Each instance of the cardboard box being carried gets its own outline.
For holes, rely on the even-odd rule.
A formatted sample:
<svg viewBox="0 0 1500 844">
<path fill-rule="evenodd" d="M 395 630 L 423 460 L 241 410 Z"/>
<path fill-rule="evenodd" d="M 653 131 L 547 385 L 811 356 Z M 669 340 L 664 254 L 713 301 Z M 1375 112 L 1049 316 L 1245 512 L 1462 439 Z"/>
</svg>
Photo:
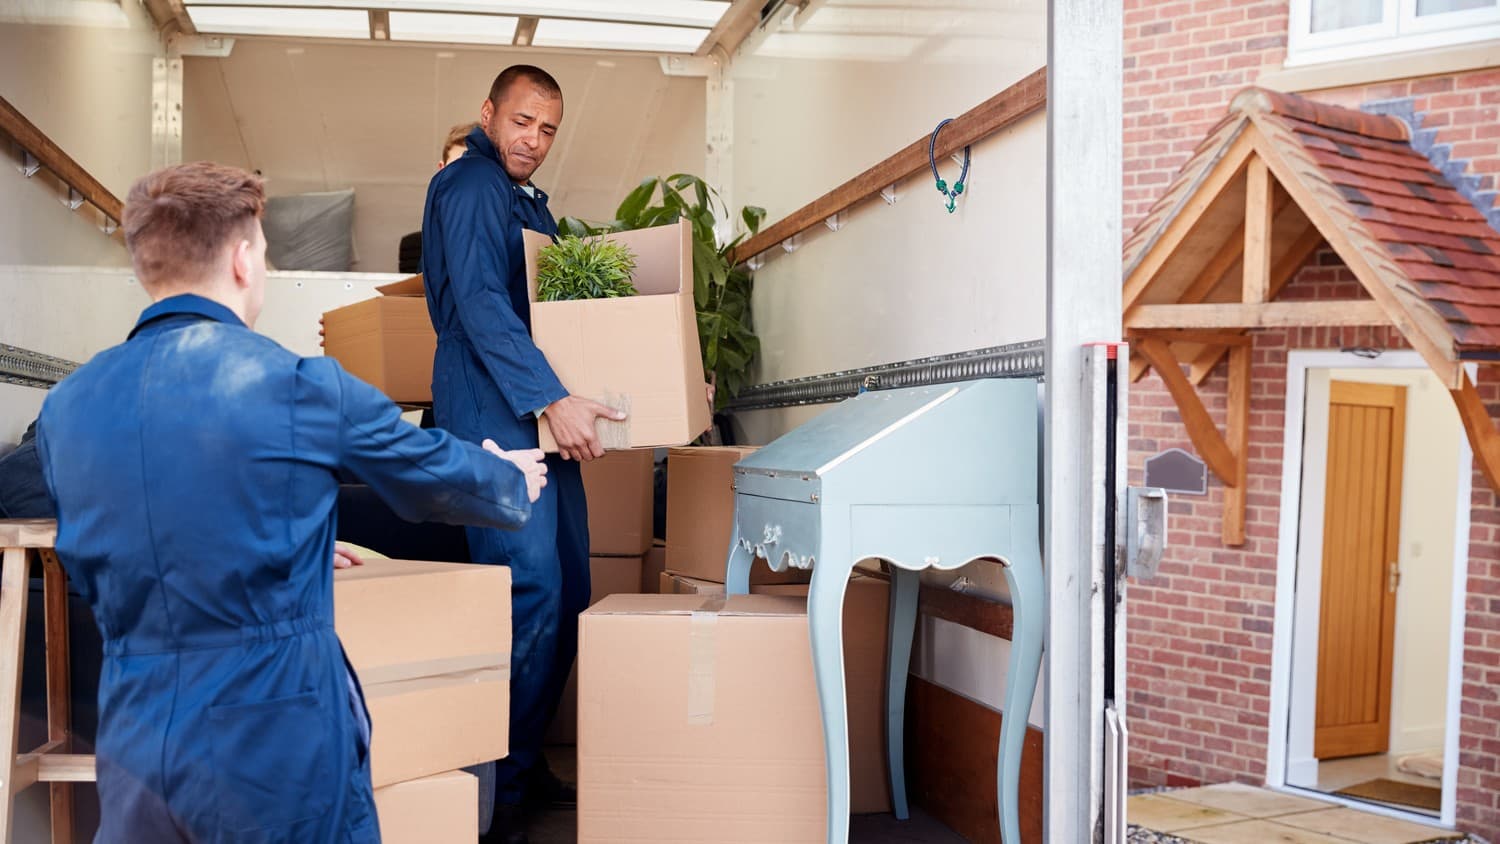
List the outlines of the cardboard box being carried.
<svg viewBox="0 0 1500 844">
<path fill-rule="evenodd" d="M 710 426 L 711 412 L 707 402 L 694 303 L 691 225 L 684 218 L 678 224 L 607 235 L 608 239 L 627 245 L 636 255 L 636 269 L 632 279 L 639 295 L 620 298 L 548 302 L 535 302 L 538 254 L 551 240 L 531 230 L 523 233 L 534 341 L 568 391 L 628 412 L 630 418 L 621 423 L 599 420 L 598 429 L 603 446 L 610 449 L 681 445 L 693 441 Z M 544 419 L 538 423 L 542 449 L 553 453 L 558 450 Z"/>
<path fill-rule="evenodd" d="M 324 354 L 338 360 L 345 370 L 379 389 L 395 402 L 418 403 L 431 401 L 432 367 L 437 343 L 425 300 L 421 275 L 375 288 L 383 295 L 324 312 Z"/>
<path fill-rule="evenodd" d="M 587 500 L 591 554 L 601 556 L 641 556 L 652 544 L 654 505 L 653 483 L 654 453 L 650 448 L 608 452 L 604 457 L 583 463 L 581 467 Z"/>
<path fill-rule="evenodd" d="M 638 593 L 642 577 L 642 557 L 597 557 L 590 557 L 591 583 L 590 606 L 610 595 Z M 570 745 L 576 743 L 577 707 L 577 670 L 576 663 L 567 682 L 552 723 L 549 728 L 545 742 L 554 745 Z"/>
<path fill-rule="evenodd" d="M 888 636 L 889 584 L 885 579 L 856 575 L 849 581 L 845 597 L 843 624 L 846 691 L 850 737 L 851 813 L 871 814 L 891 811 L 888 767 L 886 763 L 885 729 L 886 645 Z M 662 594 L 724 595 L 725 585 L 666 573 L 661 576 L 660 590 Z M 751 585 L 752 594 L 791 596 L 805 600 L 809 587 L 805 584 Z"/>
<path fill-rule="evenodd" d="M 473 775 L 460 771 L 452 771 L 379 788 L 374 791 L 374 800 L 380 827 L 381 839 L 385 844 L 473 844 L 478 837 L 478 781 Z"/>
<path fill-rule="evenodd" d="M 825 833 L 826 801 L 822 734 L 804 603 L 795 598 L 766 596 L 615 595 L 585 612 L 580 619 L 578 842 L 823 842 Z"/>
<path fill-rule="evenodd" d="M 734 464 L 755 451 L 753 446 L 672 448 L 667 456 L 667 494 L 666 569 L 696 579 L 722 583 L 733 533 L 735 497 L 732 471 Z M 789 568 L 782 573 L 773 572 L 762 557 L 753 563 L 751 584 L 793 583 L 807 582 L 810 572 Z"/>
<path fill-rule="evenodd" d="M 334 572 L 335 627 L 363 687 L 373 726 L 372 779 L 376 787 L 424 777 L 508 755 L 509 660 L 511 641 L 510 571 L 502 566 L 369 559 L 364 566 Z"/>
</svg>

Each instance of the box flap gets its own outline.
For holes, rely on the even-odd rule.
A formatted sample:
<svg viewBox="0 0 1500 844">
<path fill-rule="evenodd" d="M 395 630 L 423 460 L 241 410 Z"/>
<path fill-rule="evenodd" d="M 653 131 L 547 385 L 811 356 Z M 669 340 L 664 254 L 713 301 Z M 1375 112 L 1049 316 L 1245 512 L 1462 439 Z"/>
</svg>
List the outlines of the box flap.
<svg viewBox="0 0 1500 844">
<path fill-rule="evenodd" d="M 425 296 L 423 276 L 419 274 L 403 280 L 384 285 L 377 286 L 377 291 L 384 295 L 391 296 Z"/>
<path fill-rule="evenodd" d="M 587 610 L 582 615 L 606 616 L 623 615 L 682 616 L 703 612 L 735 617 L 764 616 L 798 616 L 806 614 L 806 601 L 795 597 L 760 595 L 739 595 L 727 597 L 720 595 L 703 595 L 616 594 L 607 597 Z"/>
</svg>

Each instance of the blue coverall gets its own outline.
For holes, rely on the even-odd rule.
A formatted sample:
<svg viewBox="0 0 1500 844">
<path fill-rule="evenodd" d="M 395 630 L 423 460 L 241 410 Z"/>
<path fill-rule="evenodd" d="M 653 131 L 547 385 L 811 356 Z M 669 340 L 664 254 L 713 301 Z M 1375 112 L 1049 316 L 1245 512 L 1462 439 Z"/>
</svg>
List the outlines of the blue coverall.
<svg viewBox="0 0 1500 844">
<path fill-rule="evenodd" d="M 534 195 L 511 181 L 484 131 L 477 128 L 467 136 L 467 154 L 440 170 L 429 185 L 423 224 L 423 275 L 430 315 L 438 337 L 432 384 L 435 424 L 470 442 L 489 436 L 506 449 L 537 448 L 536 415 L 568 393 L 530 337 L 530 313 L 522 241 L 523 228 L 555 236 L 557 229 L 544 193 L 531 186 Z M 541 763 L 542 742 L 577 653 L 577 615 L 587 608 L 590 590 L 587 508 L 578 464 L 551 454 L 548 459 L 548 482 L 526 528 L 515 532 L 475 528 L 467 529 L 472 561 L 511 567 L 513 614 L 510 717 L 510 755 L 497 766 L 496 800 L 510 805 L 522 800 L 526 775 Z"/>
<path fill-rule="evenodd" d="M 367 482 L 402 518 L 518 527 L 529 515 L 525 478 L 517 468 L 443 432 L 409 426 L 385 397 L 326 357 L 301 358 L 248 329 L 230 309 L 199 296 L 181 295 L 149 306 L 126 343 L 103 352 L 50 391 L 37 432 L 44 475 L 59 512 L 57 550 L 69 575 L 93 609 L 104 641 L 97 754 L 101 823 L 95 842 L 378 842 L 369 771 L 369 723 L 363 697 L 333 628 L 332 580 L 338 472 Z"/>
</svg>

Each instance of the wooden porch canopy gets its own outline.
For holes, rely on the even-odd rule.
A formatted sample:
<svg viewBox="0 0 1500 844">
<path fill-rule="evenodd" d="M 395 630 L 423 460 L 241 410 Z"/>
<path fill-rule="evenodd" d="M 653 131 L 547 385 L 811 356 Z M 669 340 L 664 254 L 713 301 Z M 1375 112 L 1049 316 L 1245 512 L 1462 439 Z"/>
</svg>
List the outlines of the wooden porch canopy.
<svg viewBox="0 0 1500 844">
<path fill-rule="evenodd" d="M 1225 543 L 1244 542 L 1252 328 L 1284 327 L 1394 326 L 1451 392 L 1476 457 L 1491 487 L 1500 492 L 1500 435 L 1463 367 L 1466 362 L 1500 363 L 1500 235 L 1427 157 L 1410 147 L 1408 125 L 1399 119 L 1322 104 L 1293 95 L 1252 88 L 1240 93 L 1126 243 L 1124 254 L 1124 329 L 1136 352 L 1132 377 L 1156 368 L 1176 403 L 1195 448 L 1226 487 Z M 1278 295 L 1314 252 L 1326 242 L 1353 273 L 1370 299 L 1276 301 Z M 1227 354 L 1229 361 L 1228 430 L 1221 435 L 1195 389 Z"/>
</svg>

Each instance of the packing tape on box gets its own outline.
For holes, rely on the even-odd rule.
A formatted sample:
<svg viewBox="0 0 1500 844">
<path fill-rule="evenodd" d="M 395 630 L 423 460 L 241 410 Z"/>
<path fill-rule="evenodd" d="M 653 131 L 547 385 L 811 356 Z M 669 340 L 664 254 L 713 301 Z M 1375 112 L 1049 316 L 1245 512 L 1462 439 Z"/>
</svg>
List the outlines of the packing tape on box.
<svg viewBox="0 0 1500 844">
<path fill-rule="evenodd" d="M 489 668 L 438 675 L 424 676 L 392 681 L 373 683 L 362 683 L 364 694 L 367 700 L 375 700 L 380 698 L 460 685 L 499 682 L 508 684 L 509 672 L 507 667 L 492 667 Z"/>
<path fill-rule="evenodd" d="M 494 652 L 387 665 L 373 668 L 357 669 L 356 674 L 362 684 L 380 684 L 427 678 L 455 676 L 480 671 L 504 670 L 509 668 L 509 653 Z"/>
<path fill-rule="evenodd" d="M 629 395 L 606 391 L 598 401 L 614 410 L 626 412 L 627 416 L 624 421 L 618 422 L 600 418 L 596 422 L 596 430 L 602 447 L 607 450 L 630 449 L 631 400 Z"/>
<path fill-rule="evenodd" d="M 687 723 L 691 726 L 707 726 L 713 723 L 714 713 L 716 658 L 716 629 L 719 613 L 724 608 L 726 600 L 723 595 L 710 597 L 692 612 L 689 639 L 689 665 L 687 711 Z"/>
</svg>

